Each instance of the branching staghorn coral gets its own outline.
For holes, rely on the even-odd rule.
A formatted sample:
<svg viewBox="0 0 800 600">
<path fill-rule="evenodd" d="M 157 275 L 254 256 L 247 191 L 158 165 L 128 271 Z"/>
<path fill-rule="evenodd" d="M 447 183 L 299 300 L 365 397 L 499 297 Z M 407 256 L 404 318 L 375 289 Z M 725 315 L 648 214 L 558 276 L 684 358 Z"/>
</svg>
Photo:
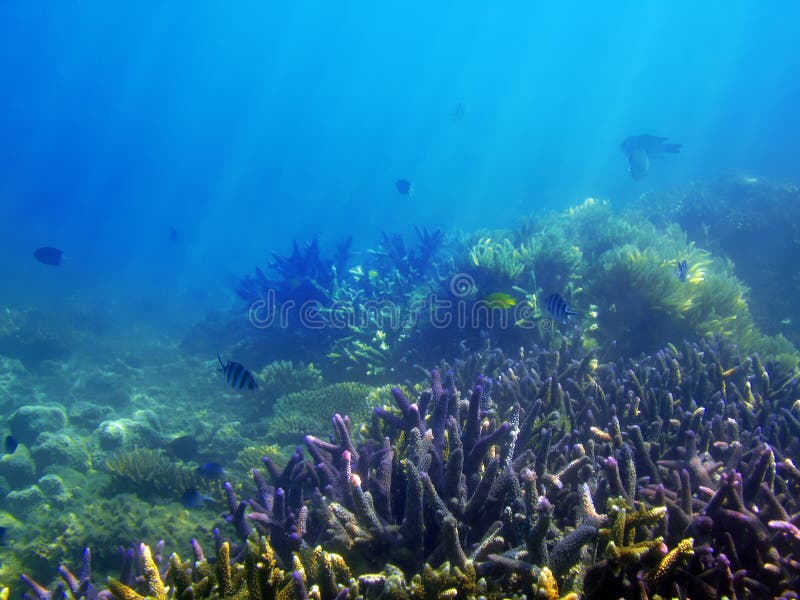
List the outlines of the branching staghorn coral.
<svg viewBox="0 0 800 600">
<path fill-rule="evenodd" d="M 282 469 L 266 458 L 267 475 L 254 469 L 255 492 L 245 501 L 227 484 L 228 518 L 238 538 L 228 542 L 216 533 L 217 566 L 173 569 L 198 597 L 263 597 L 272 593 L 308 597 L 334 598 L 344 592 L 355 597 L 507 597 L 516 594 L 556 597 L 567 592 L 591 600 L 610 597 L 789 597 L 799 578 L 797 529 L 800 512 L 800 446 L 798 442 L 800 377 L 756 356 L 743 356 L 732 346 L 710 339 L 698 344 L 669 347 L 641 361 L 596 362 L 594 356 L 532 348 L 514 359 L 495 354 L 478 362 L 492 365 L 491 379 L 481 376 L 470 390 L 456 386 L 457 374 L 431 371 L 430 387 L 412 399 L 398 389 L 393 392 L 395 410 L 376 409 L 374 421 L 355 435 L 349 417 L 335 414 L 331 438 L 309 437 Z M 318 546 L 341 570 L 322 579 L 304 553 Z M 257 578 L 263 591 L 247 586 Z"/>
</svg>

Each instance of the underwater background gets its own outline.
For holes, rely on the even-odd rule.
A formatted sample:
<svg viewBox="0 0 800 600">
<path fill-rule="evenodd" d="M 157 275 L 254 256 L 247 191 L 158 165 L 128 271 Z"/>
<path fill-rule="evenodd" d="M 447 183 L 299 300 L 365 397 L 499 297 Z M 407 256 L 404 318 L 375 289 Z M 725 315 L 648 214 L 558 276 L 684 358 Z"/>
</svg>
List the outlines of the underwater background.
<svg viewBox="0 0 800 600">
<path fill-rule="evenodd" d="M 293 597 L 671 597 L 796 597 L 800 579 L 800 354 L 800 153 L 800 64 L 795 41 L 800 5 L 793 2 L 488 3 L 468 2 L 120 4 L 77 1 L 0 3 L 0 428 L 6 449 L 0 461 L 0 597 Z"/>
</svg>

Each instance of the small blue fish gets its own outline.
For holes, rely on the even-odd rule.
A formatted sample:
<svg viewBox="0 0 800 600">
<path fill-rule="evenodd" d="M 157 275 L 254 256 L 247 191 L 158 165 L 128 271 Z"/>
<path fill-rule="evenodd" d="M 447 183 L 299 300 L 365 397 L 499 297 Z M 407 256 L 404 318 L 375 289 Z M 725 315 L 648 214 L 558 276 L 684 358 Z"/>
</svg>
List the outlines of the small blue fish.
<svg viewBox="0 0 800 600">
<path fill-rule="evenodd" d="M 679 261 L 675 272 L 675 276 L 678 280 L 683 282 L 687 280 L 688 274 L 688 268 L 687 259 L 682 259 L 684 260 Z"/>
<path fill-rule="evenodd" d="M 257 389 L 257 384 L 251 372 L 245 368 L 242 364 L 229 360 L 224 363 L 219 355 L 216 355 L 221 366 L 221 370 L 225 376 L 227 382 L 235 389 Z"/>
<path fill-rule="evenodd" d="M 218 463 L 212 462 L 208 462 L 197 467 L 198 474 L 205 478 L 214 479 L 222 479 L 225 475 L 225 471 L 223 466 Z"/>
<path fill-rule="evenodd" d="M 4 445 L 6 454 L 14 454 L 18 446 L 18 441 L 11 435 L 7 435 L 5 439 Z"/>
<path fill-rule="evenodd" d="M 568 304 L 558 293 L 554 293 L 547 297 L 544 303 L 545 307 L 552 316 L 559 322 L 564 323 L 575 324 L 571 317 L 577 317 L 581 316 L 581 313 L 570 309 Z"/>
<path fill-rule="evenodd" d="M 184 507 L 189 508 L 200 508 L 204 506 L 206 502 L 216 502 L 215 499 L 207 495 L 203 494 L 195 488 L 189 488 L 181 495 L 181 502 Z"/>
</svg>

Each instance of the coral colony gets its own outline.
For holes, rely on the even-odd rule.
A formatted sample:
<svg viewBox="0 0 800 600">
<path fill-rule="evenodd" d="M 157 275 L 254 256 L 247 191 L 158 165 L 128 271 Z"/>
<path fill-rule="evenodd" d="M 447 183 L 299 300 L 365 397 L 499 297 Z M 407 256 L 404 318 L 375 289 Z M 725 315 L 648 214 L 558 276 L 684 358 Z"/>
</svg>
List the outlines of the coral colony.
<svg viewBox="0 0 800 600">
<path fill-rule="evenodd" d="M 781 374 L 755 356 L 741 356 L 729 345 L 708 337 L 703 343 L 668 347 L 641 361 L 598 362 L 593 354 L 535 348 L 513 359 L 494 351 L 473 358 L 484 366 L 497 365 L 497 377 L 465 382 L 466 362 L 449 371 L 431 370 L 429 387 L 412 399 L 395 387 L 394 405 L 376 408 L 370 421 L 356 431 L 347 415 L 334 414 L 330 440 L 309 435 L 282 469 L 265 457 L 263 470 L 252 470 L 253 484 L 225 483 L 226 517 L 236 534 L 228 540 L 216 528 L 206 541 L 192 540 L 190 559 L 139 543 L 124 551 L 122 574 L 104 584 L 92 580 L 88 548 L 77 576 L 62 565 L 61 582 L 47 589 L 23 575 L 31 598 L 121 598 L 504 598 L 794 598 L 800 582 L 800 448 L 799 377 Z"/>
</svg>

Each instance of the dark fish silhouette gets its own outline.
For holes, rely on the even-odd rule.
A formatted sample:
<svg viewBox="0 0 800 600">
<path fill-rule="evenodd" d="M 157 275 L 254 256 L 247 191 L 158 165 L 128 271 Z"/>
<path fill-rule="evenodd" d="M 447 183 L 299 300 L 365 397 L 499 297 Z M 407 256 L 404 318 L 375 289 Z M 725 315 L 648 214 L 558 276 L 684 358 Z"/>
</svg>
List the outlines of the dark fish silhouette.
<svg viewBox="0 0 800 600">
<path fill-rule="evenodd" d="M 466 112 L 466 106 L 462 102 L 458 102 L 452 109 L 452 114 L 453 120 L 458 121 L 462 120 Z"/>
<path fill-rule="evenodd" d="M 257 389 L 257 385 L 252 373 L 239 363 L 228 360 L 224 363 L 218 354 L 218 360 L 221 366 L 221 370 L 225 376 L 226 380 L 233 388 L 240 389 Z"/>
<path fill-rule="evenodd" d="M 396 188 L 399 193 L 403 195 L 412 195 L 413 188 L 412 188 L 411 184 L 408 180 L 402 179 L 398 179 L 395 183 Z"/>
<path fill-rule="evenodd" d="M 688 260 L 684 259 L 678 262 L 677 267 L 675 273 L 676 278 L 682 282 L 687 280 L 688 274 L 688 266 L 687 261 Z"/>
<path fill-rule="evenodd" d="M 4 445 L 6 454 L 14 454 L 18 446 L 18 441 L 11 435 L 7 435 L 5 439 Z"/>
<path fill-rule="evenodd" d="M 5 541 L 5 537 L 7 532 L 7 527 L 2 526 L 4 527 L 0 527 L 0 546 L 4 546 L 6 545 Z"/>
<path fill-rule="evenodd" d="M 197 473 L 203 477 L 211 479 L 219 479 L 225 476 L 225 472 L 224 467 L 218 463 L 212 462 L 208 462 L 197 467 Z"/>
<path fill-rule="evenodd" d="M 175 227 L 171 225 L 168 229 L 168 233 L 170 242 L 175 243 L 177 242 L 178 238 L 178 233 Z"/>
<path fill-rule="evenodd" d="M 189 508 L 200 508 L 207 502 L 216 502 L 215 499 L 202 493 L 195 488 L 189 488 L 181 495 L 181 502 L 184 507 Z"/>
<path fill-rule="evenodd" d="M 547 297 L 544 303 L 545 307 L 552 316 L 559 322 L 564 323 L 575 324 L 571 317 L 577 317 L 581 315 L 581 313 L 570 309 L 568 304 L 558 293 L 554 293 Z"/>
<path fill-rule="evenodd" d="M 199 444 L 193 435 L 181 435 L 168 442 L 164 447 L 167 454 L 175 458 L 185 461 L 196 459 L 199 452 Z"/>
<path fill-rule="evenodd" d="M 629 163 L 629 170 L 633 179 L 638 181 L 645 177 L 649 171 L 651 158 L 668 153 L 679 153 L 682 145 L 678 143 L 666 143 L 668 138 L 644 134 L 627 137 L 621 144 L 620 148 L 627 158 Z"/>
<path fill-rule="evenodd" d="M 54 247 L 40 247 L 33 252 L 34 257 L 41 263 L 53 266 L 60 266 L 63 258 L 63 251 Z"/>
</svg>

